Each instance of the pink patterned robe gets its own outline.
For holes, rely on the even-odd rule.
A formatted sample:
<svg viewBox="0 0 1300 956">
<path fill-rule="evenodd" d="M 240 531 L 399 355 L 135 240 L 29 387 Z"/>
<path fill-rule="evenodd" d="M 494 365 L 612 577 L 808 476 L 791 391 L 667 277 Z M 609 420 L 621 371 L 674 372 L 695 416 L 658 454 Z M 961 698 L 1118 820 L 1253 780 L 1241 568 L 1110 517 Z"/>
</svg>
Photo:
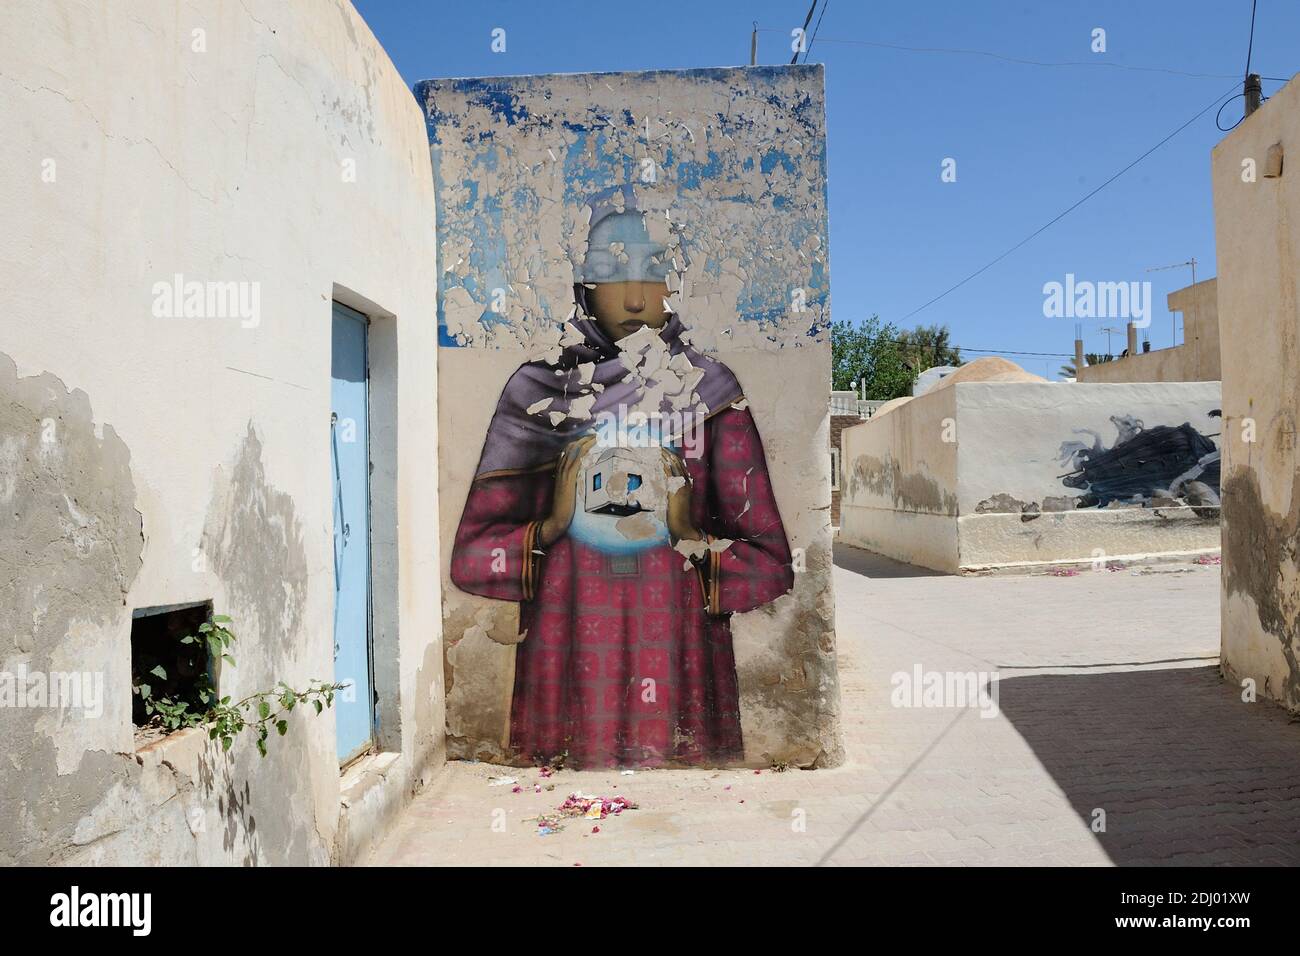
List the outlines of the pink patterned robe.
<svg viewBox="0 0 1300 956">
<path fill-rule="evenodd" d="M 743 758 L 736 669 L 729 623 L 730 613 L 757 608 L 792 589 L 791 555 L 770 482 L 760 437 L 749 410 L 729 404 L 705 423 L 704 454 L 686 463 L 692 479 L 692 516 L 696 527 L 714 539 L 732 539 L 732 545 L 694 564 L 667 544 L 629 556 L 606 554 L 565 534 L 542 554 L 536 535 L 550 508 L 554 467 L 516 473 L 483 475 L 473 482 L 458 530 L 451 562 L 451 581 L 467 592 L 520 603 L 520 630 L 510 727 L 512 747 L 520 760 L 546 761 L 566 752 L 572 765 L 588 767 L 724 764 Z"/>
</svg>

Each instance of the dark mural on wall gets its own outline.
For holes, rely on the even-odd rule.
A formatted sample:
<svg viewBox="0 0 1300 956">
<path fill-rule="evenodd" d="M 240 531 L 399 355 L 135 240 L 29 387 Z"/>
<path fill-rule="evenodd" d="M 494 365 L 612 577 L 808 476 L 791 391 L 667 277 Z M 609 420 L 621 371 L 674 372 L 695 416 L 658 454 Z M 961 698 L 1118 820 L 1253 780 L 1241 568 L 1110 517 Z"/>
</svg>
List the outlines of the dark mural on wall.
<svg viewBox="0 0 1300 956">
<path fill-rule="evenodd" d="M 1220 450 L 1213 440 L 1215 436 L 1203 434 L 1187 422 L 1177 426 L 1161 425 L 1146 428 L 1141 420 L 1130 415 L 1110 416 L 1118 434 L 1111 447 L 1105 447 L 1099 434 L 1089 431 L 1093 438 L 1092 445 L 1077 440 L 1061 444 L 1058 460 L 1071 469 L 1059 478 L 1065 486 L 1084 492 L 1074 502 L 1075 507 L 1105 507 L 1113 503 L 1143 505 L 1178 502 L 1198 507 L 1218 508 L 1220 501 Z M 1209 413 L 1213 418 L 1222 415 L 1218 408 Z"/>
</svg>

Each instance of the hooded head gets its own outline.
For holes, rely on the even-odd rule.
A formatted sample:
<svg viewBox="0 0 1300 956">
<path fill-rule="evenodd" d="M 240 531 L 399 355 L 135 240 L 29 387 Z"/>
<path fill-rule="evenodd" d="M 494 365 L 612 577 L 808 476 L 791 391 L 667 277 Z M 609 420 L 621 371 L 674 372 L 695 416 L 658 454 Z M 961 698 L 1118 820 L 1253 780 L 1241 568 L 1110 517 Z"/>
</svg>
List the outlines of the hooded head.
<svg viewBox="0 0 1300 956">
<path fill-rule="evenodd" d="M 595 195 L 589 203 L 592 212 L 585 258 L 575 269 L 575 293 L 580 309 L 593 319 L 610 341 L 617 341 L 645 326 L 657 329 L 664 327 L 673 315 L 666 301 L 669 294 L 668 277 L 675 269 L 673 251 L 650 236 L 643 213 L 638 208 L 631 186 L 617 186 Z"/>
</svg>

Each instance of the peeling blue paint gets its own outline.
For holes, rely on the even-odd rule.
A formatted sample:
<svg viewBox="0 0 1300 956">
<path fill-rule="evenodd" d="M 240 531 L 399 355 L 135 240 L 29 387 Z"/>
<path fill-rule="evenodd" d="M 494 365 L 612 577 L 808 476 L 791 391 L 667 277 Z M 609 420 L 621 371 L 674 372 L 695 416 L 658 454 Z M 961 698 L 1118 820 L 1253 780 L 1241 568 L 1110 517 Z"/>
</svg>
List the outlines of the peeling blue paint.
<svg viewBox="0 0 1300 956">
<path fill-rule="evenodd" d="M 493 289 L 508 289 L 511 276 L 556 276 L 555 251 L 520 249 L 517 230 L 562 202 L 565 226 L 570 229 L 590 196 L 613 185 L 630 183 L 642 189 L 643 157 L 657 156 L 652 189 L 673 191 L 682 201 L 681 246 L 689 259 L 704 250 L 701 275 L 719 280 L 726 260 L 735 263 L 743 284 L 736 298 L 737 321 L 789 322 L 792 290 L 799 287 L 814 320 L 810 334 L 819 336 L 829 323 L 826 248 L 826 156 L 822 131 L 820 66 L 792 66 L 612 74 L 511 77 L 422 81 L 413 90 L 426 115 L 438 202 L 439 342 L 446 347 L 468 344 L 448 332 L 444 304 L 447 294 L 461 288 L 482 311 L 479 322 L 484 330 L 512 320 L 490 310 Z M 727 98 L 730 108 L 693 116 L 675 102 L 657 118 L 654 109 L 628 105 L 628 96 L 645 97 L 645 87 L 668 83 L 696 83 Z M 573 302 L 540 300 L 532 307 L 534 320 L 562 322 Z M 709 214 L 737 203 L 753 208 L 752 222 Z M 444 152 L 453 150 L 457 162 L 454 194 L 444 179 Z M 551 161 L 559 163 L 559 195 L 554 195 L 555 171 L 537 152 L 537 142 L 546 143 Z M 519 142 L 532 142 L 531 171 L 520 166 Z M 462 266 L 440 261 L 451 250 L 467 256 Z M 644 114 L 648 112 L 652 135 L 647 143 Z M 770 253 L 775 245 L 784 251 L 784 258 Z"/>
</svg>

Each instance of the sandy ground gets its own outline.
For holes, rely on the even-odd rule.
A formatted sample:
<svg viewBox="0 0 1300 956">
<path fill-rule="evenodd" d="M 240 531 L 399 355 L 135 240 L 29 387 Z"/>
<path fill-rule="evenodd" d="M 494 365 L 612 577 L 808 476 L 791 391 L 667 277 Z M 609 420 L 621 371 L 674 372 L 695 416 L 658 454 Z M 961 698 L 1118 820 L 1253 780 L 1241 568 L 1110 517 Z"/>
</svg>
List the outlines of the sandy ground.
<svg viewBox="0 0 1300 956">
<path fill-rule="evenodd" d="M 837 545 L 835 583 L 847 764 L 831 770 L 560 772 L 546 779 L 537 771 L 453 761 L 415 800 L 371 860 L 377 865 L 627 865 L 1050 864 L 1054 865 L 1300 863 L 1300 728 L 1270 702 L 1247 703 L 1217 675 L 1219 568 L 1211 566 L 1173 565 L 1051 576 L 954 577 L 935 574 Z M 918 668 L 997 679 L 997 706 L 902 707 L 891 703 L 894 675 Z M 552 812 L 573 791 L 632 799 L 640 807 L 603 820 L 570 819 L 559 832 L 543 833 L 531 818 Z M 516 777 L 522 792 L 492 784 L 499 777 Z"/>
</svg>

